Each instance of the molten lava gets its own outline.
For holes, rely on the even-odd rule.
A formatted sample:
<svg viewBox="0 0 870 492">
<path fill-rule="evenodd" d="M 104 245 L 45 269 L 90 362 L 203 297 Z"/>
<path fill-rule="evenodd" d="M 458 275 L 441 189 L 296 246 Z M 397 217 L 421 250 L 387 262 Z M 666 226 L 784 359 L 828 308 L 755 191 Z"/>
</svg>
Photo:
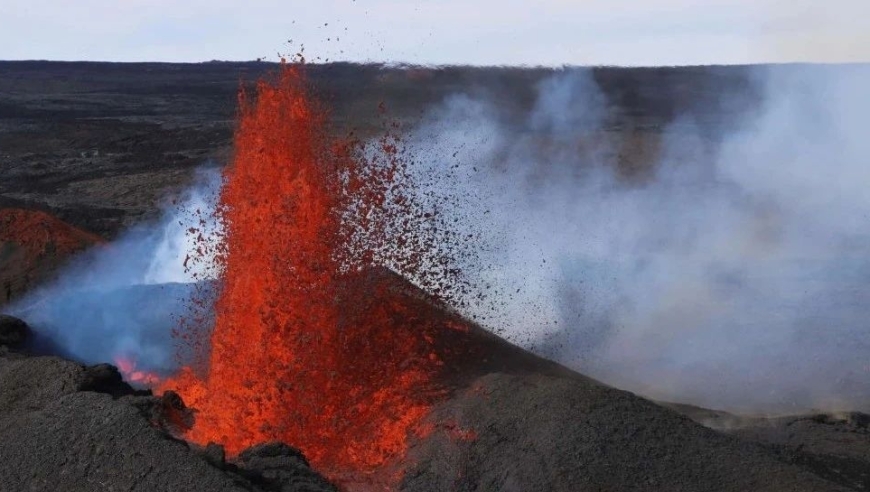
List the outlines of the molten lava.
<svg viewBox="0 0 870 492">
<path fill-rule="evenodd" d="M 318 470 L 334 477 L 347 473 L 369 473 L 403 456 L 409 436 L 443 390 L 435 381 L 444 364 L 434 349 L 432 333 L 449 322 L 441 317 L 421 318 L 422 305 L 395 292 L 386 269 L 371 269 L 386 262 L 418 275 L 423 264 L 436 264 L 422 252 L 392 248 L 392 240 L 428 247 L 432 243 L 410 232 L 400 237 L 387 237 L 397 230 L 382 221 L 400 216 L 400 224 L 429 219 L 429 215 L 413 211 L 398 185 L 402 172 L 395 145 L 387 138 L 382 143 L 380 163 L 364 162 L 362 147 L 357 142 L 337 140 L 328 134 L 325 112 L 310 99 L 301 66 L 284 66 L 273 82 L 260 81 L 254 103 L 242 92 L 233 163 L 226 169 L 218 215 L 224 226 L 223 245 L 217 259 L 223 273 L 206 368 L 188 367 L 159 387 L 179 391 L 188 406 L 197 410 L 195 425 L 184 437 L 199 444 L 222 443 L 232 455 L 253 444 L 279 439 L 300 448 Z M 441 289 L 445 277 L 436 275 L 430 291 Z"/>
<path fill-rule="evenodd" d="M 92 246 L 103 243 L 101 238 L 74 227 L 44 212 L 9 208 L 0 210 L 0 304 L 10 300 L 16 295 L 26 291 L 35 284 L 49 276 L 72 256 Z"/>
<path fill-rule="evenodd" d="M 95 244 L 104 243 L 100 237 L 78 229 L 44 212 L 32 210 L 14 209 L 0 209 L 0 243 L 10 243 L 22 248 L 25 254 L 25 259 L 28 263 L 35 264 L 48 255 L 63 257 L 73 254 Z"/>
<path fill-rule="evenodd" d="M 153 386 L 160 383 L 160 377 L 155 373 L 138 369 L 135 359 L 119 356 L 114 357 L 115 364 L 118 368 L 119 372 L 123 375 L 125 380 L 140 386 Z"/>
</svg>

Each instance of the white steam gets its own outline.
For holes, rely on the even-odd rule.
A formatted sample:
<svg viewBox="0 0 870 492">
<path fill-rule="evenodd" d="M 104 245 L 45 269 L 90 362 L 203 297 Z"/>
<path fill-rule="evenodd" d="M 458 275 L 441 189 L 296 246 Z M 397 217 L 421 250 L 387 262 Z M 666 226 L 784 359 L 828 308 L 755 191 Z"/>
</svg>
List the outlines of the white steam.
<svg viewBox="0 0 870 492">
<path fill-rule="evenodd" d="M 410 143 L 422 182 L 465 199 L 450 201 L 444 212 L 475 237 L 480 254 L 462 266 L 477 290 L 488 294 L 483 303 L 472 300 L 468 313 L 514 341 L 611 384 L 653 397 L 740 411 L 777 412 L 822 407 L 865 407 L 870 401 L 870 184 L 870 139 L 867 134 L 870 111 L 870 70 L 860 67 L 791 67 L 758 68 L 758 80 L 765 85 L 765 104 L 731 131 L 709 138 L 686 120 L 679 120 L 660 135 L 661 145 L 650 173 L 630 180 L 616 170 L 626 134 L 606 130 L 607 101 L 587 70 L 569 70 L 541 83 L 535 107 L 524 123 L 504 123 L 497 102 L 457 95 L 433 110 Z"/>
<path fill-rule="evenodd" d="M 194 283 L 213 278 L 217 272 L 210 270 L 208 258 L 184 262 L 204 243 L 195 239 L 201 232 L 207 240 L 219 236 L 213 212 L 221 181 L 219 169 L 200 170 L 191 187 L 173 202 L 165 205 L 160 219 L 136 226 L 110 244 L 96 247 L 75 258 L 73 262 L 57 274 L 56 280 L 32 292 L 8 308 L 11 314 L 22 317 L 36 330 L 41 349 L 61 353 L 87 363 L 111 362 L 120 358 L 135 360 L 139 369 L 170 371 L 177 365 L 175 341 L 171 334 L 181 318 L 189 315 L 189 298 L 194 294 L 203 295 L 202 289 L 196 291 Z"/>
</svg>

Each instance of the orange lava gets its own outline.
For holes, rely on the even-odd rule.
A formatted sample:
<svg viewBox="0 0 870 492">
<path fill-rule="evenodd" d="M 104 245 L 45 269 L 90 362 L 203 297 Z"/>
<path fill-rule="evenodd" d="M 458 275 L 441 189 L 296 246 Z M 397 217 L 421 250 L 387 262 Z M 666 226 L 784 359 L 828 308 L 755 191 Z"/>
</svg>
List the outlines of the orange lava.
<svg viewBox="0 0 870 492">
<path fill-rule="evenodd" d="M 76 228 L 44 212 L 32 210 L 14 209 L 0 209 L 0 243 L 11 243 L 23 249 L 28 263 L 37 264 L 43 256 L 50 255 L 57 257 L 64 257 L 84 249 L 95 244 L 99 244 L 104 241 L 99 237 Z"/>
<path fill-rule="evenodd" d="M 154 386 L 160 384 L 160 377 L 155 373 L 144 371 L 137 369 L 135 360 L 131 358 L 116 356 L 114 359 L 115 364 L 127 382 L 142 386 Z"/>
<path fill-rule="evenodd" d="M 9 301 L 37 283 L 44 280 L 73 255 L 94 245 L 103 243 L 102 238 L 76 228 L 44 212 L 9 208 L 0 210 L 0 304 Z"/>
<path fill-rule="evenodd" d="M 223 245 L 217 258 L 223 272 L 206 368 L 186 368 L 157 389 L 175 389 L 196 413 L 195 425 L 184 437 L 197 443 L 221 442 L 231 455 L 257 443 L 279 440 L 300 448 L 318 470 L 333 478 L 348 474 L 370 474 L 404 456 L 407 440 L 442 390 L 434 381 L 443 364 L 425 331 L 442 327 L 443 319 L 420 320 L 420 307 L 389 290 L 395 285 L 372 273 L 371 268 L 386 261 L 413 273 L 431 262 L 420 252 L 400 256 L 387 244 L 393 239 L 427 248 L 432 242 L 414 236 L 386 237 L 395 230 L 382 224 L 383 218 L 401 215 L 405 225 L 425 216 L 412 210 L 396 186 L 402 172 L 395 145 L 386 137 L 382 143 L 383 155 L 391 156 L 378 163 L 364 162 L 360 144 L 329 136 L 325 111 L 310 99 L 302 66 L 285 65 L 273 81 L 260 81 L 254 102 L 242 92 L 233 163 L 227 168 L 218 213 L 224 225 Z M 443 277 L 435 276 L 431 291 L 442 289 Z"/>
</svg>

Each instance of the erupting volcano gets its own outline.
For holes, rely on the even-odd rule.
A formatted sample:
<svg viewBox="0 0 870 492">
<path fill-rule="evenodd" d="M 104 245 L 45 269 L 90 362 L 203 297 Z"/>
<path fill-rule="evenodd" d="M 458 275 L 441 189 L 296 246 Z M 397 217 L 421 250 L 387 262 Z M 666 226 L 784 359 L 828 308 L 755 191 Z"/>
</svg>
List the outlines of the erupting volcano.
<svg viewBox="0 0 870 492">
<path fill-rule="evenodd" d="M 434 299 L 413 299 L 380 264 L 391 264 L 416 274 L 437 293 L 443 292 L 446 273 L 420 274 L 437 254 L 419 250 L 434 246 L 419 233 L 405 230 L 401 237 L 386 237 L 396 227 L 390 218 L 406 224 L 432 217 L 412 207 L 402 189 L 402 166 L 394 140 L 383 139 L 378 159 L 365 159 L 363 146 L 353 139 L 335 139 L 329 135 L 326 112 L 310 98 L 302 66 L 285 65 L 272 82 L 260 81 L 254 102 L 242 92 L 233 163 L 225 173 L 218 214 L 225 230 L 216 260 L 223 277 L 205 367 L 188 367 L 160 388 L 177 390 L 198 415 L 186 438 L 197 443 L 221 442 L 232 455 L 256 443 L 279 440 L 298 446 L 317 468 L 333 476 L 347 472 L 369 472 L 402 457 L 409 433 L 423 432 L 416 428 L 443 387 L 435 381 L 445 362 L 434 347 L 436 330 L 448 325 L 459 334 L 468 331 L 460 318 L 445 314 L 423 320 L 425 304 L 438 302 Z"/>
<path fill-rule="evenodd" d="M 870 72 L 856 67 L 515 68 L 448 67 L 419 70 L 385 65 L 224 63 L 127 65 L 2 61 L 4 101 L 0 116 L 0 205 L 54 210 L 60 218 L 24 208 L 0 210 L 0 490 L 172 490 L 223 492 L 445 491 L 450 490 L 843 492 L 870 489 L 870 418 L 867 409 L 866 248 L 868 204 L 862 183 L 864 96 Z M 382 139 L 342 137 L 329 120 L 368 129 L 383 125 Z M 194 179 L 172 207 L 154 208 L 156 197 L 178 186 L 183 175 Z M 225 168 L 189 172 L 209 156 L 221 161 L 234 136 L 234 150 Z M 236 127 L 227 127 L 227 103 L 240 95 Z M 238 76 L 267 77 L 238 94 Z M 380 101 L 390 101 L 396 124 L 375 109 Z M 323 93 L 336 102 L 329 111 L 315 101 Z M 801 409 L 819 403 L 828 413 Z"/>
</svg>

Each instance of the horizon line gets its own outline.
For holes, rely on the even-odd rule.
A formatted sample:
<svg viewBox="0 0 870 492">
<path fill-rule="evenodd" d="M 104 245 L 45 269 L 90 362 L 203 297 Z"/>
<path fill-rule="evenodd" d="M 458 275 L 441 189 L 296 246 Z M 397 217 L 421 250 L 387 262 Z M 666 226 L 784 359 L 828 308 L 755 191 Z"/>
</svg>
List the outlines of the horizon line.
<svg viewBox="0 0 870 492">
<path fill-rule="evenodd" d="M 559 65 L 505 64 L 476 64 L 466 63 L 444 64 L 430 64 L 409 62 L 365 60 L 366 61 L 306 59 L 302 62 L 306 65 L 339 65 L 378 66 L 395 69 L 427 69 L 466 68 L 488 68 L 540 70 L 544 69 L 553 70 L 579 68 L 653 69 L 662 68 L 709 68 L 779 66 L 861 66 L 870 65 L 870 61 L 798 61 L 727 63 L 640 65 L 596 64 L 563 64 Z M 100 60 L 73 60 L 57 59 L 24 58 L 20 59 L 0 59 L 0 63 L 45 63 L 143 65 L 186 65 L 227 64 L 248 64 L 279 65 L 283 62 L 261 59 L 241 60 L 225 60 L 217 59 L 197 61 L 164 61 L 148 60 L 126 61 Z"/>
</svg>

